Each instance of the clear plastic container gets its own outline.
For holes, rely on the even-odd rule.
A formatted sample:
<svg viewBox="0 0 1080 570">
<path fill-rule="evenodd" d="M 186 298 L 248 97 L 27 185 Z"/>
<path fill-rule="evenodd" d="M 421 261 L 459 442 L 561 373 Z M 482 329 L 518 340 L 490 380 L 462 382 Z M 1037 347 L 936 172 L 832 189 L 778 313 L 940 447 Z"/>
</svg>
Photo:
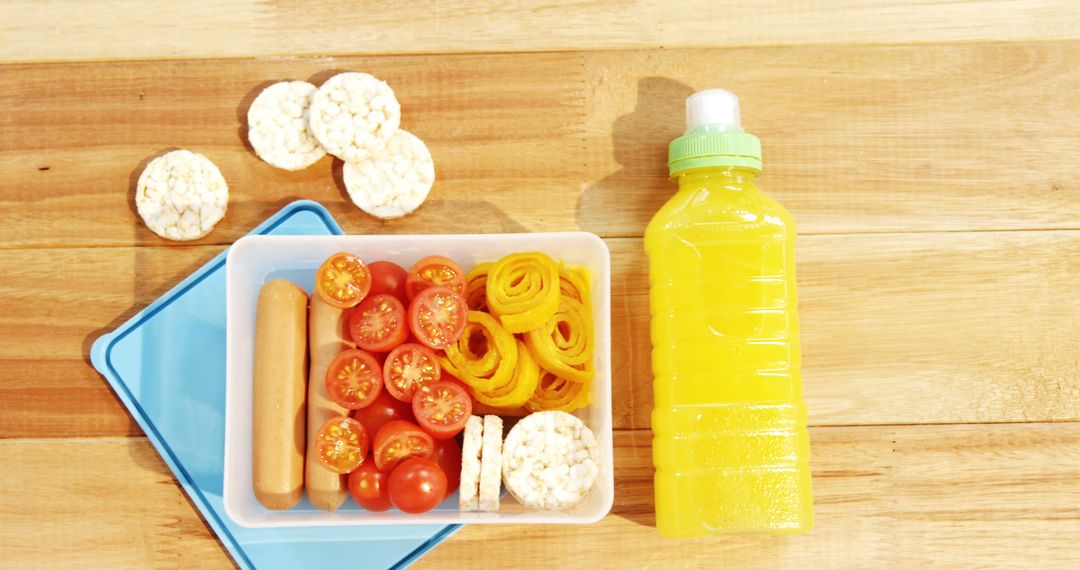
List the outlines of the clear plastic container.
<svg viewBox="0 0 1080 570">
<path fill-rule="evenodd" d="M 589 523 L 598 521 L 611 510 L 614 494 L 614 480 L 611 395 L 610 255 L 605 243 L 596 235 L 583 232 L 456 235 L 253 236 L 241 238 L 229 250 L 226 265 L 226 292 L 227 314 L 225 448 L 223 499 L 225 511 L 236 523 L 246 527 L 348 526 L 406 524 L 549 523 Z M 334 513 L 316 509 L 305 499 L 291 510 L 271 511 L 258 504 L 252 488 L 251 386 L 256 300 L 263 282 L 283 277 L 311 291 L 316 269 L 329 254 L 344 250 L 356 253 L 366 260 L 391 260 L 407 268 L 426 255 L 441 254 L 454 260 L 467 270 L 480 261 L 492 261 L 512 252 L 542 251 L 569 264 L 586 265 L 591 271 L 595 334 L 596 372 L 589 406 L 574 413 L 596 434 L 601 460 L 599 477 L 584 501 L 567 511 L 551 512 L 527 510 L 505 492 L 499 512 L 459 512 L 456 493 L 433 510 L 417 516 L 396 511 L 368 512 L 349 500 Z"/>
<path fill-rule="evenodd" d="M 679 191 L 660 209 L 646 229 L 645 244 L 650 264 L 650 298 L 654 380 L 653 447 L 657 527 L 665 536 L 701 536 L 732 532 L 801 532 L 812 528 L 809 446 L 801 384 L 794 254 L 795 230 L 790 214 L 756 187 L 761 165 L 759 141 L 740 127 L 737 97 L 724 90 L 699 92 L 687 100 L 687 134 L 672 143 L 669 165 Z"/>
</svg>

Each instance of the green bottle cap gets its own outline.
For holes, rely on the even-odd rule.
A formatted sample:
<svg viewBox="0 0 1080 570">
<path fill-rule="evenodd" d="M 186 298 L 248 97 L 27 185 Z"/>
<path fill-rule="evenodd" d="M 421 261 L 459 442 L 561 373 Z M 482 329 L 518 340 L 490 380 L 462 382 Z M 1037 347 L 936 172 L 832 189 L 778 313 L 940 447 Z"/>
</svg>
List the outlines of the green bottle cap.
<svg viewBox="0 0 1080 570">
<path fill-rule="evenodd" d="M 686 118 L 687 132 L 669 145 L 669 172 L 671 176 L 689 169 L 707 167 L 744 167 L 760 172 L 762 163 L 760 139 L 743 130 L 740 123 L 738 98 L 733 93 L 720 89 L 711 89 L 695 93 L 686 99 Z"/>
</svg>

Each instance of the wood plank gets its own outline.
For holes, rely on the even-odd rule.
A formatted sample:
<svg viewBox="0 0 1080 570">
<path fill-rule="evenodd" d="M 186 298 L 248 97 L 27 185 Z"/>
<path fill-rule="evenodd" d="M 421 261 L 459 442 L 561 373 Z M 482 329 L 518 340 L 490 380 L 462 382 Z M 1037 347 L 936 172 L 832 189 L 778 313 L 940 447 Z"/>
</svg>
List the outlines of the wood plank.
<svg viewBox="0 0 1080 570">
<path fill-rule="evenodd" d="M 5 466 L 0 471 L 0 486 L 6 497 L 19 498 L 1 505 L 0 549 L 4 554 L 4 562 L 20 568 L 200 568 L 231 567 L 231 561 L 149 442 L 142 437 L 89 440 L 2 440 L 0 446 L 4 450 Z M 69 468 L 56 468 L 60 457 Z"/>
<path fill-rule="evenodd" d="M 1080 424 L 1054 424 L 812 428 L 816 528 L 811 534 L 794 536 L 730 536 L 719 539 L 665 540 L 654 530 L 650 433 L 621 431 L 616 437 L 616 502 L 612 515 L 595 525 L 469 526 L 424 557 L 417 568 L 484 567 L 495 561 L 509 568 L 547 568 L 556 560 L 582 567 L 606 567 L 615 544 L 624 567 L 713 568 L 891 567 L 976 565 L 989 568 L 1022 567 L 1036 551 L 1043 567 L 1075 567 L 1080 559 L 1071 539 L 1080 531 Z M 228 559 L 145 439 L 110 438 L 75 440 L 0 440 L 0 452 L 9 467 L 0 471 L 0 487 L 9 491 L 0 509 L 0 550 L 19 567 L 53 566 L 76 567 L 228 567 Z M 52 468 L 58 455 L 80 468 L 61 470 Z"/>
<path fill-rule="evenodd" d="M 765 187 L 793 212 L 803 234 L 863 232 L 1076 228 L 1080 213 L 1080 187 L 1070 166 L 1080 150 L 1080 117 L 1067 94 L 1080 90 L 1080 41 L 1045 44 L 781 48 L 262 60 L 230 60 L 95 64 L 14 65 L 0 69 L 0 247 L 162 244 L 136 219 L 132 187 L 146 160 L 167 148 L 181 146 L 204 152 L 221 167 L 231 187 L 231 206 L 224 222 L 200 244 L 230 243 L 291 199 L 303 197 L 324 202 L 350 232 L 440 233 L 585 229 L 606 236 L 640 237 L 649 218 L 674 189 L 664 172 L 666 144 L 682 129 L 682 99 L 694 89 L 721 84 L 742 94 L 746 126 L 763 138 L 766 151 Z M 354 208 L 336 183 L 329 158 L 301 173 L 283 173 L 261 162 L 243 146 L 243 113 L 258 87 L 275 78 L 323 77 L 333 69 L 364 69 L 390 80 L 404 105 L 404 125 L 430 143 L 440 178 L 426 206 L 403 220 L 380 223 Z"/>
<path fill-rule="evenodd" d="M 1041 231 L 813 236 L 800 237 L 798 257 L 806 397 L 813 425 L 1080 420 L 1080 381 L 1075 351 L 1080 337 L 1080 231 Z M 0 437 L 137 434 L 100 376 L 85 362 L 92 339 L 116 326 L 220 251 L 220 246 L 0 250 L 0 357 L 7 379 L 0 387 Z M 640 239 L 611 239 L 614 292 L 613 302 L 614 424 L 617 428 L 648 428 L 652 402 L 645 260 Z M 58 414 L 56 402 L 67 402 Z"/>
<path fill-rule="evenodd" d="M 740 95 L 743 125 L 762 139 L 764 160 L 763 186 L 793 214 L 803 234 L 875 232 L 1055 228 L 1078 228 L 1080 188 L 1072 171 L 1080 143 L 1073 134 L 1080 128 L 1080 119 L 1068 94 L 1080 88 L 1080 42 L 1037 44 L 851 47 L 753 49 L 592 54 L 586 58 L 588 145 L 602 151 L 587 173 L 605 173 L 580 193 L 577 221 L 582 228 L 608 236 L 640 236 L 646 224 L 675 188 L 666 178 L 667 142 L 683 133 L 683 99 L 698 89 L 722 86 Z M 1043 160 L 1047 153 L 1055 156 L 1053 163 Z"/>
<path fill-rule="evenodd" d="M 945 2 L 889 0 L 826 2 L 797 2 L 782 0 L 748 3 L 701 0 L 671 3 L 654 0 L 590 2 L 504 0 L 431 2 L 392 4 L 368 1 L 346 5 L 304 0 L 270 2 L 247 0 L 218 5 L 179 5 L 161 0 L 134 4 L 120 0 L 109 0 L 93 8 L 76 0 L 10 0 L 0 5 L 0 61 L 88 60 L 317 55 L 351 53 L 402 53 L 575 50 L 605 48 L 661 48 L 718 46 L 832 44 L 839 41 L 855 44 L 1058 39 L 1080 37 L 1080 19 L 1068 0 L 1045 0 L 1037 3 L 960 0 Z"/>
</svg>

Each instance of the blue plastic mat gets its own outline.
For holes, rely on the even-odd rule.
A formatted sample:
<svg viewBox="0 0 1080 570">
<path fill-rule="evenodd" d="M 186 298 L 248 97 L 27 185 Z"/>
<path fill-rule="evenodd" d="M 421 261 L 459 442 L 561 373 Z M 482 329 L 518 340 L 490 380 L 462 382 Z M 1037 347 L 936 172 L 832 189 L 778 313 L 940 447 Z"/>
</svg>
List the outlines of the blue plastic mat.
<svg viewBox="0 0 1080 570">
<path fill-rule="evenodd" d="M 225 390 L 225 252 L 221 253 L 156 301 L 109 334 L 96 340 L 91 351 L 91 361 L 123 402 L 238 565 L 246 569 L 337 568 L 404 568 L 457 530 L 461 525 L 448 525 L 258 529 L 239 527 L 226 516 L 222 503 Z M 344 233 L 324 207 L 313 201 L 297 201 L 287 206 L 253 230 L 251 234 L 296 235 L 332 235 Z"/>
</svg>

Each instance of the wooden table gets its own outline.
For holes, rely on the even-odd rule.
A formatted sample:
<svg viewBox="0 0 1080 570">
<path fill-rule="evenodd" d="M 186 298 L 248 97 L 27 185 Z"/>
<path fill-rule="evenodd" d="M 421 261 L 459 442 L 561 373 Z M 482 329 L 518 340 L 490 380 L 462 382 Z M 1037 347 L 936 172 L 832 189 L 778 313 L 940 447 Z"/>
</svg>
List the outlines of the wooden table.
<svg viewBox="0 0 1080 570">
<path fill-rule="evenodd" d="M 115 0 L 93 7 L 71 0 L 0 2 L 0 134 L 0 567 L 230 567 L 231 561 L 88 359 L 89 345 L 287 202 L 303 197 L 323 202 L 350 233 L 468 232 L 589 230 L 608 240 L 614 263 L 616 501 L 611 516 L 592 526 L 470 526 L 423 558 L 417 568 L 942 567 L 1080 567 L 1080 218 L 1080 12 L 1070 0 L 834 3 L 694 1 L 669 9 L 660 2 L 414 2 L 345 7 L 336 2 L 236 2 L 224 8 Z M 662 540 L 653 527 L 649 418 L 651 403 L 646 280 L 641 238 L 646 221 L 673 190 L 664 173 L 666 144 L 681 131 L 683 97 L 711 85 L 727 87 L 742 97 L 744 122 L 765 144 L 765 187 L 792 211 L 800 227 L 798 251 L 807 401 L 810 413 L 817 528 L 809 535 Z M 258 87 L 281 78 L 324 78 L 335 70 L 365 70 L 390 81 L 404 106 L 403 126 L 430 143 L 440 177 L 427 205 L 407 219 L 380 224 L 349 205 L 326 160 L 299 174 L 274 170 L 245 149 L 242 120 Z M 232 189 L 228 216 L 210 236 L 193 244 L 171 244 L 152 235 L 133 213 L 133 183 L 147 158 L 170 146 L 200 150 L 219 165 Z"/>
</svg>

